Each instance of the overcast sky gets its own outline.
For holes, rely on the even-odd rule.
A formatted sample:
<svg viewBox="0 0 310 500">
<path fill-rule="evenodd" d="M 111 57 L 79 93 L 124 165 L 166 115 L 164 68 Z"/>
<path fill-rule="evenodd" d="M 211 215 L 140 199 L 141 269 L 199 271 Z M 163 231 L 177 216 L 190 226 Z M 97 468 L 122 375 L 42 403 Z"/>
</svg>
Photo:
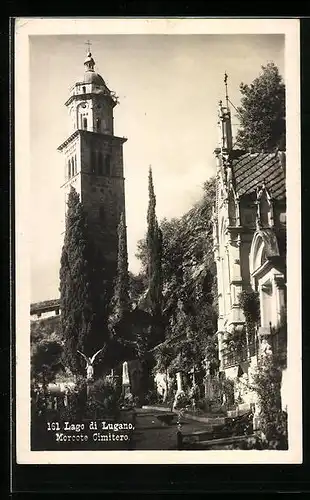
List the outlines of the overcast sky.
<svg viewBox="0 0 310 500">
<path fill-rule="evenodd" d="M 148 167 L 152 165 L 157 204 L 158 218 L 180 216 L 201 196 L 203 182 L 215 173 L 214 149 L 217 145 L 217 107 L 219 99 L 225 99 L 223 77 L 226 69 L 228 75 L 229 97 L 237 107 L 240 99 L 239 86 L 241 82 L 249 83 L 259 74 L 261 66 L 273 60 L 284 77 L 284 35 L 135 35 L 79 36 L 63 35 L 59 36 L 34 36 L 30 38 L 30 125 L 31 147 L 31 302 L 58 297 L 59 262 L 62 242 L 63 198 L 60 187 L 63 182 L 63 158 L 56 148 L 68 137 L 69 121 L 65 104 L 70 86 L 82 79 L 87 38 L 91 40 L 91 50 L 96 63 L 95 70 L 102 75 L 107 84 L 119 97 L 120 103 L 114 110 L 115 135 L 128 137 L 124 147 L 124 168 L 126 183 L 126 215 L 128 231 L 129 267 L 134 272 L 139 271 L 139 263 L 135 257 L 136 243 L 145 233 L 148 195 L 147 186 Z M 233 124 L 238 123 L 233 112 Z"/>
</svg>

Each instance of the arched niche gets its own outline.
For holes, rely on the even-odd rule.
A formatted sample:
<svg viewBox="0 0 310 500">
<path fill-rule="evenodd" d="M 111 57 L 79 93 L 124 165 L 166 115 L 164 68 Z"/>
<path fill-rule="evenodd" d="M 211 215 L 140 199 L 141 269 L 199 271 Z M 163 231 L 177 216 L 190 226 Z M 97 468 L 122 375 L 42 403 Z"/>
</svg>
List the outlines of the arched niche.
<svg viewBox="0 0 310 500">
<path fill-rule="evenodd" d="M 270 257 L 275 256 L 279 256 L 279 249 L 277 239 L 273 231 L 269 229 L 263 229 L 255 232 L 252 242 L 249 257 L 249 262 L 250 274 L 252 275 L 258 268 L 262 266 L 265 261 Z"/>
</svg>

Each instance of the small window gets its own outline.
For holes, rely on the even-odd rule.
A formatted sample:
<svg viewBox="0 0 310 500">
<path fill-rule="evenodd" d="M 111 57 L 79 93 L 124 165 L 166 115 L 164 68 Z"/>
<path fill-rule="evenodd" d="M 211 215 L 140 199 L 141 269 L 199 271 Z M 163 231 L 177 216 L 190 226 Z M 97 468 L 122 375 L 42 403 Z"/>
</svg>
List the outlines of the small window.
<svg viewBox="0 0 310 500">
<path fill-rule="evenodd" d="M 97 131 L 100 131 L 101 129 L 101 122 L 100 118 L 97 118 L 96 121 L 96 125 Z"/>
<path fill-rule="evenodd" d="M 83 129 L 86 130 L 87 130 L 87 118 L 85 117 L 83 117 Z"/>
<path fill-rule="evenodd" d="M 71 175 L 71 162 L 69 158 L 68 163 L 68 179 L 70 179 Z"/>
<path fill-rule="evenodd" d="M 59 309 L 56 309 L 55 312 L 56 315 L 59 315 Z"/>
<path fill-rule="evenodd" d="M 75 164 L 74 170 L 74 174 L 77 174 L 77 158 L 75 154 L 74 159 L 74 166 Z"/>
<path fill-rule="evenodd" d="M 86 88 L 84 85 L 82 88 L 83 93 L 86 93 Z"/>
</svg>

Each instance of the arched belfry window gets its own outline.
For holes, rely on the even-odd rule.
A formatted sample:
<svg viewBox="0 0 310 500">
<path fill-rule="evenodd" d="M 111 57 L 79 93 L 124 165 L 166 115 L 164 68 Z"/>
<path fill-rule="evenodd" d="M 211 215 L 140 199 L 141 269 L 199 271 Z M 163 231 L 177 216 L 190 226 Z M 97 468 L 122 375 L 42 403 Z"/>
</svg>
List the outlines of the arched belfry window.
<svg viewBox="0 0 310 500">
<path fill-rule="evenodd" d="M 83 117 L 83 129 L 86 130 L 87 130 L 87 117 Z"/>
<path fill-rule="evenodd" d="M 83 93 L 86 93 L 86 88 L 84 85 L 82 88 Z"/>
</svg>

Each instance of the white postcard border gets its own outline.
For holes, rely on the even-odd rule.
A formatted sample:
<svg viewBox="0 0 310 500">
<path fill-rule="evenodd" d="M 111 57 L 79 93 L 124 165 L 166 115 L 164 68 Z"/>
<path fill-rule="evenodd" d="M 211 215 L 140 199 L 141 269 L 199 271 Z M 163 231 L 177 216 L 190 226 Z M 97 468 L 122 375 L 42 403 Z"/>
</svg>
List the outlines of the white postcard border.
<svg viewBox="0 0 310 500">
<path fill-rule="evenodd" d="M 299 19 L 204 19 L 200 18 L 144 19 L 119 18 L 115 19 L 17 18 L 15 30 L 15 162 L 16 278 L 15 282 L 16 304 L 16 441 L 17 463 L 22 464 L 157 464 L 297 464 L 302 462 L 302 376 L 301 351 L 301 269 L 300 142 L 300 114 Z M 29 82 L 29 35 L 135 34 L 165 34 L 285 34 L 285 80 L 287 92 L 287 218 L 288 334 L 288 370 L 292 388 L 289 406 L 289 450 L 285 451 L 163 451 L 52 451 L 30 451 L 30 334 L 29 329 L 30 285 L 30 237 L 27 229 L 30 213 L 28 201 L 31 195 L 30 187 Z"/>
</svg>

